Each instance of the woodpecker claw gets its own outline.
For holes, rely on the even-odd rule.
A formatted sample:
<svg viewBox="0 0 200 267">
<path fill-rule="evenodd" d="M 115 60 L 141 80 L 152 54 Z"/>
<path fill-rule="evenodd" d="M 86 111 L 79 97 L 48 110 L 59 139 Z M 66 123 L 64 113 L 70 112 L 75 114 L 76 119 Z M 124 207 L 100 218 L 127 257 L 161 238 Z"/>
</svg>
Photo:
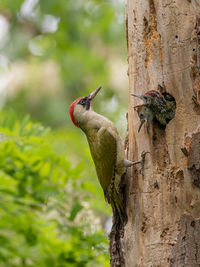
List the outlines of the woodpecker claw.
<svg viewBox="0 0 200 267">
<path fill-rule="evenodd" d="M 151 152 L 147 152 L 143 151 L 141 154 L 141 160 L 139 161 L 132 162 L 128 160 L 124 160 L 124 166 L 126 167 L 130 167 L 137 164 L 141 164 L 142 166 L 142 168 L 144 168 L 145 158 L 146 154 Z"/>
<path fill-rule="evenodd" d="M 150 153 L 149 154 L 151 153 L 147 151 L 148 152 L 143 151 L 141 154 L 141 156 L 142 160 L 141 160 L 143 164 L 145 162 L 145 158 L 146 154 Z"/>
</svg>

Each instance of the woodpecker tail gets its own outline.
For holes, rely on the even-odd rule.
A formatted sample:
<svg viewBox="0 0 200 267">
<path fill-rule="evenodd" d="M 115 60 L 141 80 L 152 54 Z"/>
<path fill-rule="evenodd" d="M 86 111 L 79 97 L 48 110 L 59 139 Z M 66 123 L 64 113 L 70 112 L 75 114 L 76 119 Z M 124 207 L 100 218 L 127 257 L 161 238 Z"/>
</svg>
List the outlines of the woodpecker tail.
<svg viewBox="0 0 200 267">
<path fill-rule="evenodd" d="M 126 212 L 125 206 L 124 203 L 125 203 L 120 195 L 116 190 L 115 187 L 112 194 L 112 195 L 110 199 L 110 203 L 113 211 L 113 226 L 117 226 L 115 227 L 119 228 L 127 223 L 128 219 Z"/>
</svg>

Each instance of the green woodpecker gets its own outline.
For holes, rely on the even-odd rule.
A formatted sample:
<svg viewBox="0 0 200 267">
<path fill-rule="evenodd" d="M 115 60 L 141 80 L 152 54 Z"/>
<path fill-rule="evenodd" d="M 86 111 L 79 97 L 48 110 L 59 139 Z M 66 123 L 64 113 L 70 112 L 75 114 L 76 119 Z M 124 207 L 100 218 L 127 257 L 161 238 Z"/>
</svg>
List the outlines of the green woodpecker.
<svg viewBox="0 0 200 267">
<path fill-rule="evenodd" d="M 105 198 L 112 207 L 114 218 L 114 224 L 125 224 L 127 221 L 127 217 L 124 202 L 120 193 L 120 183 L 126 171 L 126 168 L 138 163 L 143 163 L 144 157 L 142 161 L 132 162 L 126 159 L 123 145 L 119 134 L 114 124 L 108 119 L 92 110 L 92 102 L 95 97 L 102 87 L 100 87 L 85 97 L 80 97 L 77 99 L 70 105 L 69 112 L 71 119 L 75 126 L 79 127 L 86 135 L 96 170 L 99 181 L 104 192 Z"/>
</svg>

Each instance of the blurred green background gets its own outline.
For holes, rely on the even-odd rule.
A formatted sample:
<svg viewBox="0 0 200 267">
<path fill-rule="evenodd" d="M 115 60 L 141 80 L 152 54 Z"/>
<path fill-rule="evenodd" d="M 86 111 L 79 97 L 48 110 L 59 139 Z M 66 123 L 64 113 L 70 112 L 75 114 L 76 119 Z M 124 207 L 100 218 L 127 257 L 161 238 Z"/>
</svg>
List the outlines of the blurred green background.
<svg viewBox="0 0 200 267">
<path fill-rule="evenodd" d="M 124 0 L 42 0 L 0 0 L 0 202 L 0 267 L 23 266 L 45 267 L 86 266 L 109 266 L 108 244 L 107 235 L 111 222 L 111 209 L 105 202 L 102 190 L 98 182 L 86 139 L 83 133 L 71 123 L 68 113 L 69 104 L 78 97 L 86 95 L 99 86 L 103 86 L 101 92 L 95 100 L 93 109 L 113 120 L 124 138 L 126 130 L 127 91 L 127 57 L 124 19 L 125 15 L 125 5 Z"/>
</svg>

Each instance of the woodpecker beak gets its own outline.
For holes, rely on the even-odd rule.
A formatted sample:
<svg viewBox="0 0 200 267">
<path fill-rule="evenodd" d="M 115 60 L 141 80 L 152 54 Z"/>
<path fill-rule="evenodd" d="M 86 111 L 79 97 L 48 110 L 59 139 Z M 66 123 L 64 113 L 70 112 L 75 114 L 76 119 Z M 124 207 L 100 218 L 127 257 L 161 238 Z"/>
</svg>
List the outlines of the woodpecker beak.
<svg viewBox="0 0 200 267">
<path fill-rule="evenodd" d="M 102 87 L 101 86 L 99 87 L 91 93 L 89 94 L 88 99 L 90 102 L 93 100 L 98 93 Z"/>
<path fill-rule="evenodd" d="M 131 94 L 131 95 L 141 99 L 143 100 L 143 96 L 141 95 L 135 94 Z"/>
</svg>

